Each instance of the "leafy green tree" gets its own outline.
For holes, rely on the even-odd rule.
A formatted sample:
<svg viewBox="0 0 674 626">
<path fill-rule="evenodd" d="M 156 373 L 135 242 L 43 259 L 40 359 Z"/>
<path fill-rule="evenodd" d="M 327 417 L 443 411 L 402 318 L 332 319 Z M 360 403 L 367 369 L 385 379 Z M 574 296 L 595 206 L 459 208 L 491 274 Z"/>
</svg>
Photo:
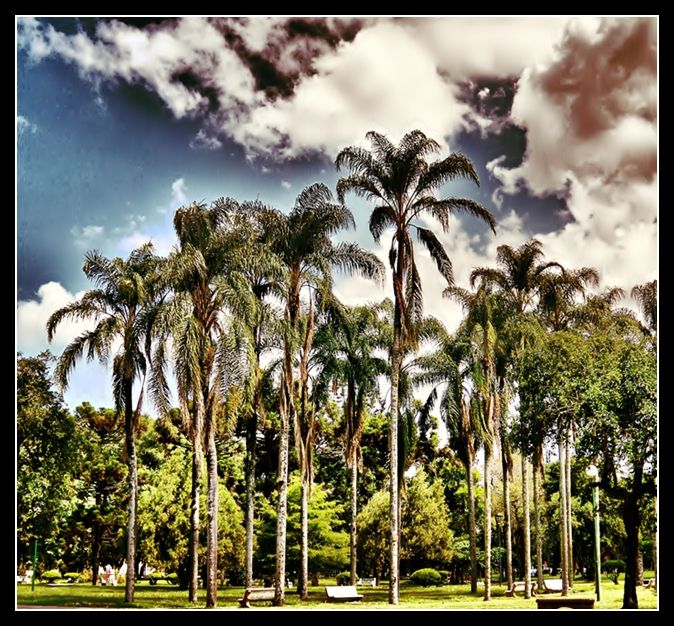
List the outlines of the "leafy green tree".
<svg viewBox="0 0 674 626">
<path fill-rule="evenodd" d="M 447 182 L 461 177 L 480 184 L 472 163 L 464 155 L 453 153 L 444 159 L 428 163 L 427 156 L 440 151 L 440 145 L 420 131 L 416 130 L 405 135 L 397 147 L 382 135 L 371 130 L 367 135 L 372 147 L 370 151 L 354 146 L 345 148 L 338 154 L 335 162 L 338 170 L 345 168 L 351 173 L 337 183 L 338 197 L 341 201 L 349 191 L 376 203 L 369 222 L 372 235 L 377 242 L 388 227 L 394 229 L 389 256 L 392 273 L 395 302 L 394 327 L 391 360 L 391 411 L 389 435 L 389 459 L 398 459 L 399 381 L 402 355 L 406 345 L 415 345 L 414 324 L 422 315 L 422 286 L 415 260 L 413 243 L 410 234 L 415 229 L 419 241 L 426 247 L 448 285 L 453 283 L 452 264 L 443 246 L 432 231 L 417 223 L 425 214 L 438 220 L 445 233 L 449 227 L 450 216 L 457 211 L 467 212 L 487 222 L 494 231 L 496 222 L 490 212 L 474 200 L 454 197 L 437 198 L 434 193 Z M 390 470 L 390 558 L 391 568 L 389 602 L 398 605 L 399 589 L 398 565 L 399 557 L 398 467 L 392 462 Z"/>
<path fill-rule="evenodd" d="M 65 408 L 61 396 L 54 388 L 50 372 L 55 358 L 47 350 L 34 357 L 25 357 L 19 353 L 17 357 L 17 391 L 16 420 L 17 454 L 17 554 L 19 567 L 24 567 L 29 560 L 32 544 L 36 539 L 41 543 L 40 554 L 44 553 L 45 547 L 58 542 L 59 523 L 69 512 L 68 502 L 74 495 L 74 487 L 71 477 L 82 462 L 76 421 Z"/>
<path fill-rule="evenodd" d="M 47 338 L 51 341 L 58 326 L 64 320 L 91 320 L 95 322 L 94 329 L 82 333 L 65 348 L 57 363 L 54 375 L 62 389 L 67 387 L 70 373 L 80 358 L 86 354 L 87 361 L 97 358 L 107 363 L 112 350 L 116 349 L 112 362 L 113 393 L 116 409 L 124 412 L 124 426 L 129 488 L 129 507 L 128 511 L 125 602 L 133 602 L 135 585 L 137 492 L 138 488 L 137 463 L 135 444 L 135 430 L 142 406 L 144 380 L 147 370 L 147 360 L 150 314 L 155 297 L 155 280 L 159 259 L 154 255 L 152 245 L 147 244 L 131 252 L 126 261 L 118 257 L 110 260 L 95 251 L 86 253 L 83 270 L 88 279 L 95 283 L 96 288 L 88 291 L 78 300 L 54 312 L 47 322 Z M 135 409 L 133 403 L 133 383 L 141 377 L 141 389 Z"/>
</svg>

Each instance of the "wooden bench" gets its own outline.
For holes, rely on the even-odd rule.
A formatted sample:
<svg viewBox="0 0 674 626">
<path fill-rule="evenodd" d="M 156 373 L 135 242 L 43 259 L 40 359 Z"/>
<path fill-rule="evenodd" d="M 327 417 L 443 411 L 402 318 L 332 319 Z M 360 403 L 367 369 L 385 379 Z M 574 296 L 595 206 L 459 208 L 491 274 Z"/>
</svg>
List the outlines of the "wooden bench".
<svg viewBox="0 0 674 626">
<path fill-rule="evenodd" d="M 363 600 L 363 595 L 357 593 L 355 586 L 326 586 L 325 590 L 328 602 L 357 602 Z"/>
<path fill-rule="evenodd" d="M 508 597 L 516 597 L 516 592 L 519 591 L 524 593 L 526 586 L 526 581 L 519 581 L 513 583 L 510 589 L 506 590 L 504 595 Z M 537 587 L 537 583 L 532 581 L 531 586 L 531 595 L 536 597 Z"/>
<path fill-rule="evenodd" d="M 241 608 L 250 608 L 250 602 L 267 601 L 273 601 L 275 596 L 275 588 L 257 587 L 249 587 L 245 589 L 243 598 L 237 599 Z"/>
<path fill-rule="evenodd" d="M 377 585 L 377 581 L 376 577 L 372 577 L 374 578 L 362 578 L 358 580 L 357 585 L 360 586 L 367 586 L 376 587 Z"/>
<path fill-rule="evenodd" d="M 536 600 L 538 609 L 557 609 L 561 608 L 582 609 L 593 609 L 595 600 L 593 597 L 563 596 L 559 597 L 538 597 Z"/>
<path fill-rule="evenodd" d="M 655 585 L 656 583 L 655 578 L 651 578 L 649 579 L 644 579 L 643 583 L 643 587 L 650 589 L 655 589 Z"/>
<path fill-rule="evenodd" d="M 544 579 L 543 584 L 543 589 L 545 592 L 558 593 L 562 591 L 562 579 Z"/>
</svg>

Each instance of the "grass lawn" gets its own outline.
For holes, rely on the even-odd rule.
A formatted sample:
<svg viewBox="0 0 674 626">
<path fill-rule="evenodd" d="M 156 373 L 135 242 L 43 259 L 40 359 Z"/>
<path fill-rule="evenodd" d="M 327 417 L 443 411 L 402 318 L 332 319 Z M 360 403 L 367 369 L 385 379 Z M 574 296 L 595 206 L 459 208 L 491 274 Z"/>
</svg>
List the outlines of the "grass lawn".
<svg viewBox="0 0 674 626">
<path fill-rule="evenodd" d="M 200 590 L 198 606 L 190 605 L 186 600 L 187 593 L 172 585 L 140 583 L 136 588 L 136 601 L 129 606 L 123 603 L 124 587 L 94 587 L 89 584 L 36 585 L 34 592 L 29 585 L 17 584 L 17 605 L 36 605 L 44 607 L 118 608 L 202 608 L 205 603 L 205 590 Z M 493 584 L 492 589 L 492 601 L 485 603 L 480 595 L 470 595 L 468 584 L 426 588 L 417 586 L 408 581 L 402 581 L 400 592 L 400 609 L 536 609 L 535 599 L 504 597 L 505 585 Z M 361 588 L 360 592 L 365 596 L 363 602 L 351 604 L 326 604 L 323 585 L 335 585 L 335 580 L 326 579 L 321 581 L 321 586 L 311 587 L 308 602 L 300 602 L 294 593 L 288 591 L 285 604 L 289 608 L 311 608 L 353 610 L 364 609 L 388 609 L 388 589 L 385 583 L 377 588 Z M 596 609 L 619 609 L 622 603 L 623 583 L 616 585 L 606 579 L 602 583 L 602 601 L 594 604 Z M 227 587 L 220 590 L 218 596 L 218 607 L 230 609 L 238 607 L 237 599 L 243 596 L 242 587 Z M 654 590 L 640 588 L 638 592 L 640 608 L 657 609 L 657 597 Z M 593 597 L 594 589 L 593 583 L 575 581 L 573 594 Z M 255 608 L 262 608 L 266 604 L 260 603 Z"/>
</svg>

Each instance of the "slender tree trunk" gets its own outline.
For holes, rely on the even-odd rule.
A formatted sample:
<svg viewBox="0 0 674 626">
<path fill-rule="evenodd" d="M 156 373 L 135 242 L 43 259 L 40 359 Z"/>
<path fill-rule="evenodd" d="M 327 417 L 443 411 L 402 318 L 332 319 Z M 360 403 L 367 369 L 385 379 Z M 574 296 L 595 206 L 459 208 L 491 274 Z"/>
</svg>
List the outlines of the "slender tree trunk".
<svg viewBox="0 0 674 626">
<path fill-rule="evenodd" d="M 641 587 L 643 584 L 644 560 L 642 551 L 638 550 L 637 564 L 636 583 L 637 587 Z"/>
<path fill-rule="evenodd" d="M 477 593 L 478 572 L 477 557 L 477 535 L 476 518 L 475 501 L 472 468 L 473 457 L 471 451 L 468 449 L 468 463 L 466 467 L 467 477 L 467 489 L 469 512 L 469 527 L 470 547 L 471 569 L 471 594 Z"/>
<path fill-rule="evenodd" d="M 274 606 L 283 606 L 285 597 L 286 560 L 287 495 L 289 433 L 289 427 L 292 398 L 292 382 L 287 377 L 288 368 L 284 373 L 284 379 L 282 391 L 282 403 L 280 412 L 281 422 L 277 484 L 278 501 L 277 506 L 277 527 L 275 583 L 275 591 Z M 287 365 L 291 362 L 288 353 L 286 357 Z"/>
<path fill-rule="evenodd" d="M 566 504 L 567 542 L 568 546 L 567 551 L 568 576 L 569 588 L 573 588 L 573 583 L 575 572 L 573 553 L 573 537 L 572 514 L 572 496 L 571 489 L 572 485 L 571 474 L 571 461 L 572 457 L 571 450 L 571 429 L 567 430 L 566 447 L 566 465 L 565 469 L 566 473 Z"/>
<path fill-rule="evenodd" d="M 357 582 L 357 494 L 358 466 L 357 459 L 353 458 L 351 462 L 351 511 L 350 534 L 350 585 L 355 586 Z"/>
<path fill-rule="evenodd" d="M 192 451 L 191 455 L 192 467 L 190 526 L 189 559 L 189 602 L 194 603 L 198 602 L 198 593 L 199 561 L 198 555 L 200 539 L 200 506 L 202 471 L 202 432 L 197 432 L 192 439 Z"/>
<path fill-rule="evenodd" d="M 504 450 L 502 450 L 501 459 L 502 457 L 503 485 L 504 511 L 504 528 L 505 540 L 506 562 L 506 580 L 508 589 L 512 588 L 513 582 L 512 536 L 511 499 L 510 494 L 509 473 L 507 463 L 507 458 Z M 504 447 L 503 441 L 501 446 Z"/>
<path fill-rule="evenodd" d="M 656 529 L 653 534 L 653 553 L 654 575 L 654 587 L 657 591 L 658 583 L 658 537 L 657 526 L 658 522 L 656 518 Z M 656 503 L 656 511 L 657 509 L 657 501 Z"/>
<path fill-rule="evenodd" d="M 258 420 L 256 411 L 254 411 L 248 421 L 246 436 L 246 513 L 245 517 L 246 535 L 246 546 L 245 587 L 253 587 L 254 526 L 255 492 L 256 442 L 257 444 L 257 426 Z"/>
<path fill-rule="evenodd" d="M 566 483 L 564 435 L 560 428 L 558 439 L 559 459 L 559 510 L 560 532 L 560 556 L 562 587 L 562 596 L 568 595 L 568 556 L 567 551 L 568 547 L 567 538 L 566 507 Z"/>
<path fill-rule="evenodd" d="M 301 488 L 300 519 L 301 524 L 300 555 L 300 570 L 298 584 L 298 594 L 301 600 L 308 600 L 308 486 L 302 483 Z"/>
<path fill-rule="evenodd" d="M 488 602 L 491 598 L 491 518 L 492 514 L 491 503 L 491 482 L 490 475 L 491 453 L 485 445 L 484 454 L 484 496 L 485 500 L 484 507 L 484 585 L 484 600 Z"/>
<path fill-rule="evenodd" d="M 524 595 L 527 599 L 531 597 L 531 554 L 530 531 L 530 516 L 528 463 L 525 455 L 522 455 L 522 486 L 523 508 L 523 523 L 524 545 L 524 574 L 525 586 Z"/>
<path fill-rule="evenodd" d="M 391 380 L 391 414 L 389 424 L 389 451 L 390 483 L 389 487 L 390 499 L 390 529 L 391 535 L 390 542 L 389 565 L 390 570 L 389 581 L 389 604 L 395 605 L 399 604 L 399 525 L 398 488 L 398 406 L 399 402 L 398 389 L 401 359 L 400 350 L 400 339 L 401 329 L 399 307 L 396 303 L 392 357 Z"/>
<path fill-rule="evenodd" d="M 536 556 L 537 584 L 539 589 L 543 589 L 543 543 L 540 513 L 540 455 L 534 465 L 533 472 L 534 515 L 534 523 L 536 539 Z"/>
<path fill-rule="evenodd" d="M 215 437 L 215 424 L 210 423 L 208 427 L 208 444 L 207 461 L 208 477 L 207 520 L 208 525 L 207 534 L 207 574 L 206 579 L 207 589 L 206 608 L 215 608 L 217 604 L 218 576 L 218 511 L 219 505 L 217 461 L 217 451 Z"/>
<path fill-rule="evenodd" d="M 92 530 L 92 585 L 96 586 L 98 582 L 98 571 L 100 564 L 101 534 L 100 524 L 96 523 Z"/>
<path fill-rule="evenodd" d="M 134 415 L 132 401 L 132 381 L 128 380 L 124 383 L 125 419 L 125 438 L 127 457 L 129 492 L 129 504 L 127 530 L 127 550 L 126 559 L 127 567 L 125 589 L 125 602 L 130 603 L 134 601 L 135 583 L 136 528 L 138 483 L 137 470 L 137 463 L 134 434 Z"/>
</svg>

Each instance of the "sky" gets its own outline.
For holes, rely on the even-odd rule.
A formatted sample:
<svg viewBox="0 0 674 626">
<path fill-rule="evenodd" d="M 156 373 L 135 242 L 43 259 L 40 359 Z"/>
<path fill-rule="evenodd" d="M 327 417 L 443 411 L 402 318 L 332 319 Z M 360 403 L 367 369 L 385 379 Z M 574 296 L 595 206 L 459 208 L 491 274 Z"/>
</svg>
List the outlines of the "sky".
<svg viewBox="0 0 674 626">
<path fill-rule="evenodd" d="M 466 287 L 473 267 L 494 265 L 498 245 L 517 246 L 535 237 L 541 241 L 547 258 L 570 268 L 593 266 L 601 273 L 601 286 L 631 287 L 658 277 L 658 55 L 656 18 L 546 17 L 313 18 L 255 17 L 111 18 L 16 18 L 16 122 L 17 350 L 29 356 L 48 347 L 56 354 L 85 327 L 78 323 L 63 323 L 50 346 L 44 326 L 50 314 L 91 288 L 82 272 L 83 253 L 94 248 L 109 256 L 122 256 L 149 239 L 163 255 L 172 248 L 172 212 L 184 204 L 230 196 L 239 200 L 259 199 L 286 212 L 303 186 L 321 180 L 333 189 L 339 176 L 332 163 L 339 150 L 350 145 L 367 145 L 364 134 L 375 129 L 397 142 L 408 130 L 419 129 L 442 145 L 437 157 L 460 151 L 473 161 L 482 184 L 451 183 L 441 193 L 474 198 L 492 211 L 498 223 L 495 235 L 475 219 L 458 215 L 447 234 L 430 220 L 453 261 L 456 284 Z M 72 407 L 86 399 L 95 406 L 111 405 L 109 371 L 98 364 L 82 364 L 76 369 L 64 399 Z M 418 249 L 426 312 L 454 328 L 462 316 L 460 306 L 441 297 L 443 284 L 427 253 Z M 362 278 L 339 276 L 334 290 L 346 304 L 361 304 L 392 296 L 390 277 L 382 288 Z M 346 199 L 356 218 L 356 230 L 341 235 L 387 258 L 390 235 L 375 244 L 367 227 L 370 205 L 351 196 Z"/>
</svg>

